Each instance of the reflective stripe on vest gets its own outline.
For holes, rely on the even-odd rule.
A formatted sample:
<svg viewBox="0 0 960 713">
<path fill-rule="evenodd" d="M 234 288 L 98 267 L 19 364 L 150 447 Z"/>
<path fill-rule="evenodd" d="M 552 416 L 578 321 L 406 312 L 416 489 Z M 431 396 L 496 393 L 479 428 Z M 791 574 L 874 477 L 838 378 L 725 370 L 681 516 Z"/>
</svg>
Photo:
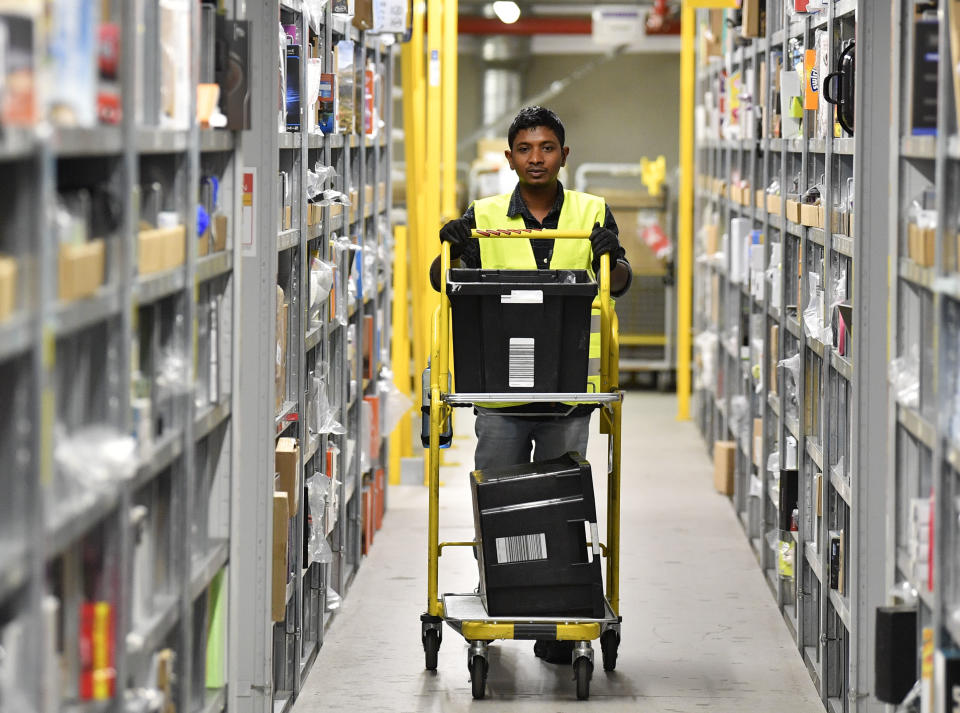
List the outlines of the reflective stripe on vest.
<svg viewBox="0 0 960 713">
<path fill-rule="evenodd" d="M 481 267 L 485 269 L 538 269 L 530 241 L 512 239 L 480 238 Z M 604 198 L 566 189 L 557 228 L 561 230 L 591 230 L 595 223 L 604 224 L 606 211 Z M 511 193 L 478 200 L 473 204 L 477 229 L 522 229 L 526 227 L 522 216 L 507 217 Z M 551 270 L 564 269 L 586 270 L 592 279 L 596 279 L 592 266 L 592 248 L 587 240 L 564 240 L 556 240 L 549 266 Z M 600 392 L 601 336 L 601 317 L 599 308 L 591 311 L 591 325 L 589 346 L 587 392 Z M 515 404 L 485 404 L 484 407 L 499 407 Z"/>
</svg>

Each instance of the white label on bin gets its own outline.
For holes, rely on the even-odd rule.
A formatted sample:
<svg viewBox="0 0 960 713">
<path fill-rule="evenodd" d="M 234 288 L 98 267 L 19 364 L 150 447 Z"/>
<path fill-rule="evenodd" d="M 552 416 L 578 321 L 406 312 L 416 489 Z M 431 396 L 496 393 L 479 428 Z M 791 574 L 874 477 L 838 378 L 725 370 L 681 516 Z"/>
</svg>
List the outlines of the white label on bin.
<svg viewBox="0 0 960 713">
<path fill-rule="evenodd" d="M 598 525 L 594 522 L 590 522 L 590 526 L 592 541 L 592 548 L 594 555 L 599 556 L 601 552 L 599 544 L 600 540 L 599 539 Z"/>
<path fill-rule="evenodd" d="M 534 388 L 534 364 L 535 338 L 510 338 L 509 345 L 509 388 Z"/>
<path fill-rule="evenodd" d="M 547 559 L 547 554 L 545 532 L 536 534 L 496 538 L 497 564 L 504 564 Z"/>
<path fill-rule="evenodd" d="M 501 304 L 543 304 L 543 294 L 542 290 L 511 290 L 510 294 L 505 294 L 501 295 Z"/>
</svg>

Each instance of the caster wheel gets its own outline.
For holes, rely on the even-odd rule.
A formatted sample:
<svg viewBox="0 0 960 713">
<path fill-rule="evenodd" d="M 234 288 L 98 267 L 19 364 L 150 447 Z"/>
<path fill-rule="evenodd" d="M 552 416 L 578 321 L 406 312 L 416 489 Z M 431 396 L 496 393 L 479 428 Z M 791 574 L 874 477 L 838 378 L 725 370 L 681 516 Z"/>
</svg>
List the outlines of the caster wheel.
<svg viewBox="0 0 960 713">
<path fill-rule="evenodd" d="M 423 645 L 425 657 L 425 670 L 436 671 L 438 660 L 438 653 L 441 641 L 440 632 L 435 629 L 430 629 L 423 633 Z"/>
<path fill-rule="evenodd" d="M 593 664 L 586 657 L 580 657 L 574 663 L 574 675 L 576 682 L 577 696 L 578 700 L 588 700 L 590 692 L 590 684 L 593 668 Z"/>
<path fill-rule="evenodd" d="M 602 635 L 600 640 L 603 663 L 604 671 L 613 671 L 616 667 L 620 638 L 617 632 L 613 630 L 608 630 Z"/>
<path fill-rule="evenodd" d="M 670 371 L 659 371 L 656 376 L 656 387 L 659 392 L 665 393 L 671 390 L 672 384 L 672 375 Z"/>
<path fill-rule="evenodd" d="M 488 663 L 484 656 L 473 656 L 469 666 L 472 685 L 472 694 L 473 698 L 479 700 L 485 698 L 485 692 L 488 669 Z"/>
</svg>

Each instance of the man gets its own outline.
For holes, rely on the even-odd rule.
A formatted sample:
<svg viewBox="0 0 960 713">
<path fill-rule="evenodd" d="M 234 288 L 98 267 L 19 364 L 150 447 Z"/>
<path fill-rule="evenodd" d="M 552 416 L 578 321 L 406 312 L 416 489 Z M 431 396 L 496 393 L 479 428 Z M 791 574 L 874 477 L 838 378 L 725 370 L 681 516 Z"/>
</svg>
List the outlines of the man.
<svg viewBox="0 0 960 713">
<path fill-rule="evenodd" d="M 508 130 L 508 150 L 504 151 L 511 169 L 517 172 L 518 183 L 513 192 L 475 201 L 460 219 L 452 220 L 440 229 L 440 240 L 450 242 L 452 260 L 460 259 L 460 267 L 494 269 L 583 269 L 597 275 L 602 254 L 611 255 L 611 294 L 616 297 L 626 292 L 633 278 L 618 237 L 618 228 L 612 214 L 602 198 L 565 189 L 558 180 L 559 169 L 565 165 L 570 149 L 565 144 L 565 130 L 558 116 L 548 109 L 537 106 L 521 109 Z M 545 461 L 575 450 L 585 456 L 592 407 L 533 403 L 493 408 L 477 408 L 475 466 L 478 470 L 531 462 Z M 591 230 L 590 242 L 546 239 L 514 240 L 470 239 L 472 229 L 524 228 L 535 229 Z M 534 653 L 552 663 L 570 663 L 573 642 L 537 641 Z M 431 266 L 431 283 L 440 290 L 439 257 Z"/>
<path fill-rule="evenodd" d="M 521 109 L 508 130 L 509 149 L 504 152 L 511 169 L 517 172 L 518 183 L 513 192 L 475 201 L 460 219 L 449 221 L 440 231 L 440 239 L 451 243 L 451 259 L 459 259 L 461 267 L 495 269 L 566 269 L 585 269 L 596 275 L 602 254 L 611 254 L 611 293 L 615 298 L 627 292 L 633 276 L 618 238 L 618 228 L 611 212 L 602 198 L 564 189 L 557 177 L 569 154 L 564 128 L 558 116 L 548 109 L 534 106 Z M 534 463 L 555 458 L 573 450 L 585 455 L 592 406 L 571 407 L 561 404 L 523 404 L 498 408 L 477 408 L 475 466 L 476 470 L 530 462 L 532 449 Z M 590 245 L 566 242 L 556 250 L 553 239 L 507 240 L 469 238 L 471 229 L 509 228 L 591 230 Z M 431 283 L 439 290 L 439 257 L 431 267 Z"/>
</svg>

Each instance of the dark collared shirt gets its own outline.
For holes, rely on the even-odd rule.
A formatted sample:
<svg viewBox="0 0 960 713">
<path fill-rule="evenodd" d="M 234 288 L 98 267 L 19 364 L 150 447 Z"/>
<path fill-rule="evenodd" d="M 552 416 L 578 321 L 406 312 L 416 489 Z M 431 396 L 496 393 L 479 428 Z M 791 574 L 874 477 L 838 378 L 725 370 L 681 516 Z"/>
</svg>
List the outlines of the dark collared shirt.
<svg viewBox="0 0 960 713">
<path fill-rule="evenodd" d="M 522 197 L 518 184 L 512 193 L 508 208 L 507 217 L 522 216 L 526 229 L 557 229 L 564 198 L 564 187 L 558 182 L 559 189 L 555 203 L 542 222 L 535 218 Z M 548 269 L 553 252 L 554 239 L 531 239 L 531 244 L 538 269 Z M 481 267 L 480 249 L 478 241 L 470 240 L 464 247 L 461 257 L 461 266 L 476 269 Z M 618 236 L 619 230 L 609 206 L 605 206 L 604 227 Z M 464 213 L 463 219 L 467 221 L 472 229 L 477 228 L 474 209 L 472 203 Z M 619 246 L 612 257 L 629 267 L 623 247 Z M 613 297 L 619 297 L 629 289 L 632 279 L 632 271 L 623 289 L 611 293 Z M 595 260 L 593 267 L 595 273 L 599 266 L 599 260 Z"/>
</svg>

